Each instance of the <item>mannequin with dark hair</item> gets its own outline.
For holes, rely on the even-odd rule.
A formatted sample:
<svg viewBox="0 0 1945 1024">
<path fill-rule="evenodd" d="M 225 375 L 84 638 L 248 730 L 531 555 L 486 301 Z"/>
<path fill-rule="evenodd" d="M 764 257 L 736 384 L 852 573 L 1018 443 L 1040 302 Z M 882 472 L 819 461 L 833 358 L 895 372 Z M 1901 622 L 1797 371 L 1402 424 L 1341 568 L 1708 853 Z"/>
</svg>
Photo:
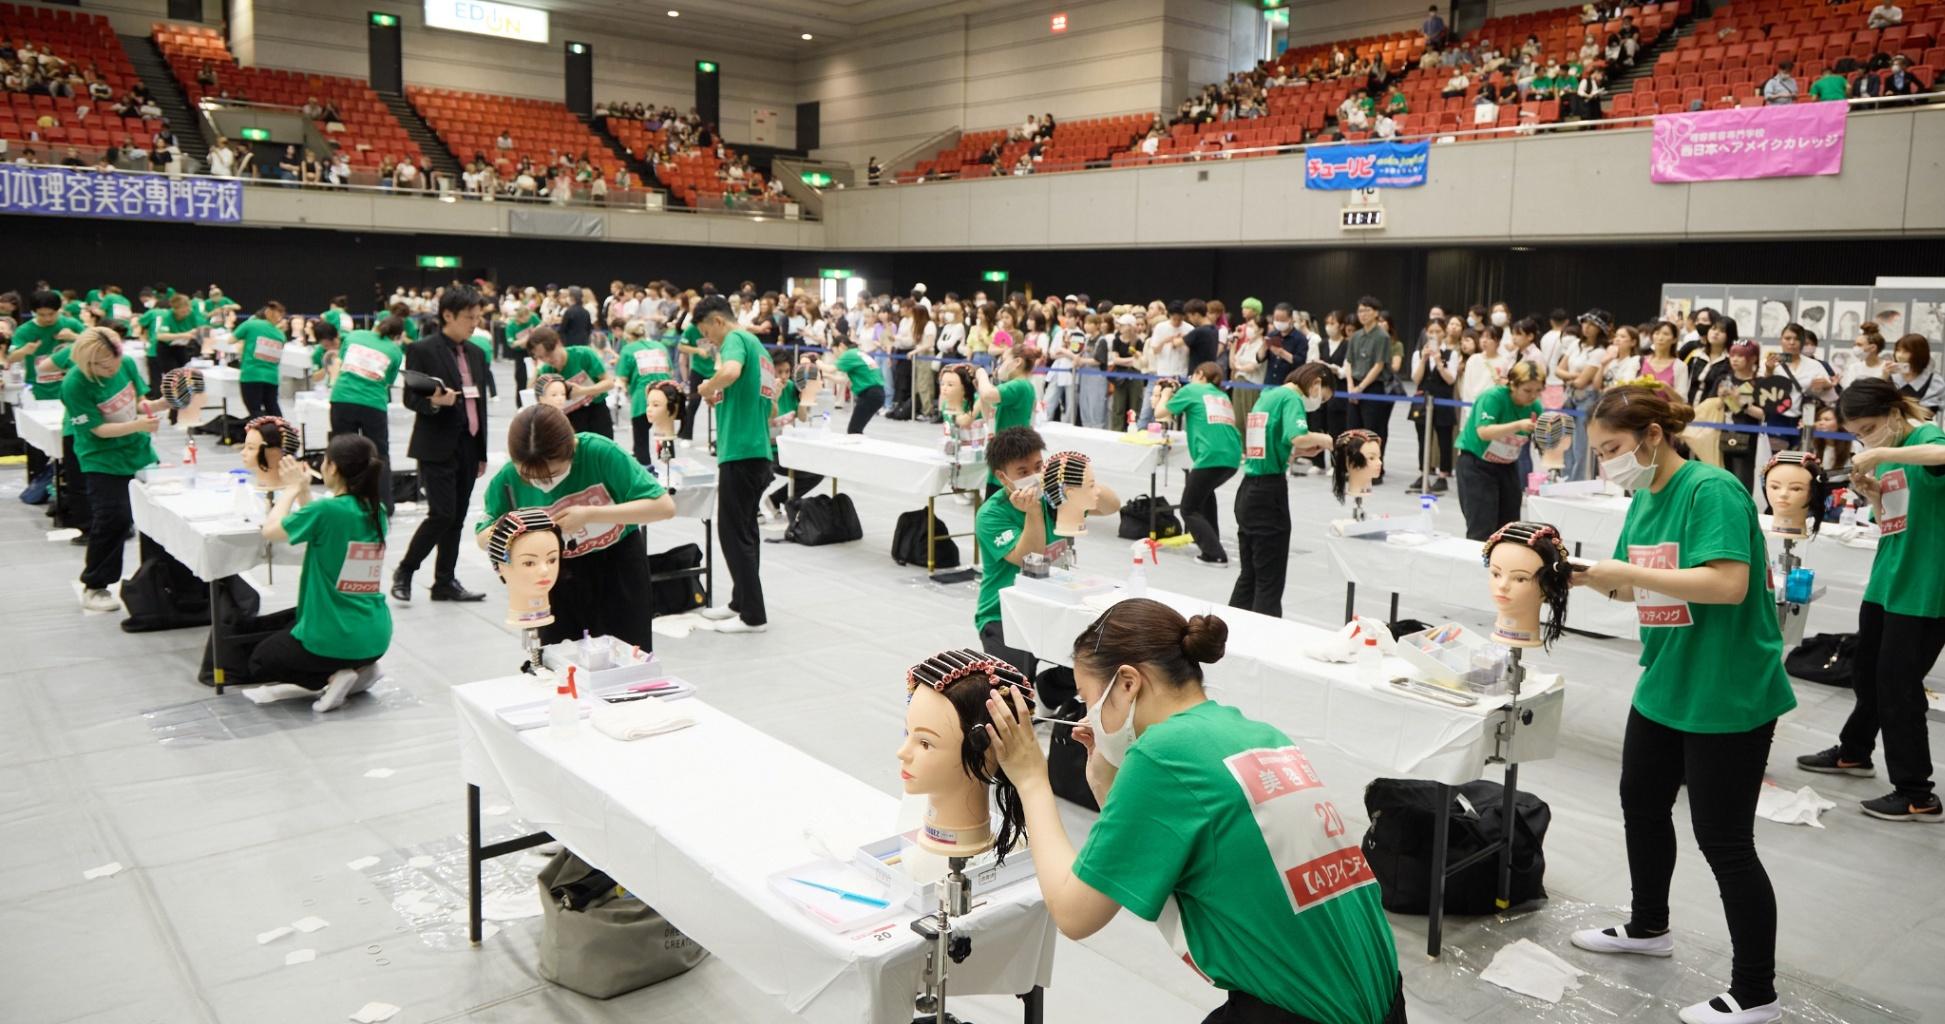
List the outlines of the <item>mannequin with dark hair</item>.
<svg viewBox="0 0 1945 1024">
<path fill-rule="evenodd" d="M 1383 473 L 1381 441 L 1376 433 L 1362 429 L 1351 429 L 1338 434 L 1334 440 L 1334 453 L 1332 461 L 1332 495 L 1342 505 L 1348 497 L 1361 497 L 1370 490 L 1370 482 Z"/>
<path fill-rule="evenodd" d="M 278 467 L 282 454 L 297 455 L 301 449 L 301 440 L 295 428 L 285 420 L 276 416 L 260 416 L 247 422 L 241 452 L 244 466 L 250 470 L 254 482 L 260 490 L 273 491 L 279 488 Z"/>
<path fill-rule="evenodd" d="M 1057 516 L 1051 530 L 1053 536 L 1074 537 L 1086 534 L 1085 516 L 1094 511 L 1099 492 L 1089 458 L 1077 451 L 1063 451 L 1047 456 L 1042 475 L 1042 492 Z"/>
<path fill-rule="evenodd" d="M 948 434 L 962 445 L 982 443 L 987 434 L 977 401 L 978 393 L 977 368 L 968 363 L 958 363 L 942 367 L 939 377 L 939 407 L 946 421 Z"/>
<path fill-rule="evenodd" d="M 906 793 L 928 797 L 928 809 L 918 845 L 932 852 L 951 857 L 968 857 L 996 847 L 998 862 L 1025 834 L 1025 817 L 1018 788 L 1000 767 L 991 739 L 988 699 L 996 696 L 1033 708 L 1033 684 L 1014 666 L 975 650 L 957 649 L 938 653 L 909 668 L 905 681 L 908 697 L 905 740 L 898 752 Z M 993 834 L 991 819 L 995 802 L 1000 812 L 999 831 Z"/>
<path fill-rule="evenodd" d="M 645 391 L 646 419 L 650 428 L 649 451 L 651 468 L 667 465 L 674 457 L 685 411 L 685 397 L 680 386 L 670 379 L 649 384 Z"/>
<path fill-rule="evenodd" d="M 1809 539 L 1817 534 L 1829 496 L 1830 486 L 1827 474 L 1814 454 L 1791 450 L 1777 453 L 1768 463 L 1762 474 L 1764 493 L 1772 518 L 1768 533 L 1786 539 Z"/>
<path fill-rule="evenodd" d="M 1510 647 L 1548 647 L 1563 633 L 1572 573 L 1561 536 L 1553 526 L 1520 520 L 1501 526 L 1484 544 L 1481 557 L 1488 570 L 1490 586 L 1497 613 L 1493 640 Z M 1548 613 L 1542 622 L 1541 607 Z"/>
</svg>

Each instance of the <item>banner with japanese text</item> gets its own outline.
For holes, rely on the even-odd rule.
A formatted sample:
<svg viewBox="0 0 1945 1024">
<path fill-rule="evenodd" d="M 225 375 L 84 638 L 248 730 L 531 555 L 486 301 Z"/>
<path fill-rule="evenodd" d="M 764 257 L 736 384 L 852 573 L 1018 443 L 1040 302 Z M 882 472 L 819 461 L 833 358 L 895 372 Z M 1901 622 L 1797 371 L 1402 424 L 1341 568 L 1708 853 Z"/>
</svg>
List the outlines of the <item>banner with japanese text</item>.
<svg viewBox="0 0 1945 1024">
<path fill-rule="evenodd" d="M 242 220 L 243 186 L 240 180 L 186 177 L 0 163 L 0 213 L 218 223 L 237 223 Z"/>
<path fill-rule="evenodd" d="M 1837 102 L 1812 102 L 1663 115 L 1654 117 L 1651 174 L 1654 183 L 1678 183 L 1839 174 L 1841 170 L 1848 104 Z"/>
<path fill-rule="evenodd" d="M 1339 144 L 1309 147 L 1305 164 L 1305 186 L 1313 190 L 1352 190 L 1366 188 L 1405 188 L 1422 186 L 1426 183 L 1429 160 L 1429 142 L 1411 143 L 1381 142 Z"/>
</svg>

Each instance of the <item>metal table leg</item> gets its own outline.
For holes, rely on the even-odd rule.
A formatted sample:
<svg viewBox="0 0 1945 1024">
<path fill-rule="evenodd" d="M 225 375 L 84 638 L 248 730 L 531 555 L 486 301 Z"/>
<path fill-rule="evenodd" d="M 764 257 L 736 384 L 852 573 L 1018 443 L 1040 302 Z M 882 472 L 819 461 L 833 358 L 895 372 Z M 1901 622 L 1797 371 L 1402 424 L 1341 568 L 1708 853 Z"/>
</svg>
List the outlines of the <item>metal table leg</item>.
<svg viewBox="0 0 1945 1024">
<path fill-rule="evenodd" d="M 937 521 L 935 511 L 936 496 L 928 496 L 926 507 L 926 561 L 927 577 L 932 576 L 936 571 L 935 546 L 937 542 L 935 525 Z"/>
<path fill-rule="evenodd" d="M 1399 617 L 1399 594 L 1395 591 L 1390 594 L 1389 611 L 1389 617 L 1387 625 L 1397 622 Z"/>
<path fill-rule="evenodd" d="M 544 832 L 536 832 L 495 844 L 482 845 L 480 825 L 481 808 L 479 787 L 469 783 L 467 787 L 468 863 L 468 933 L 471 944 L 475 946 L 481 944 L 483 931 L 481 878 L 483 861 L 538 846 L 552 841 L 551 834 Z"/>
<path fill-rule="evenodd" d="M 1355 618 L 1355 604 L 1356 582 L 1347 582 L 1344 615 L 1344 621 L 1348 623 Z"/>
<path fill-rule="evenodd" d="M 219 604 L 220 589 L 216 580 L 208 583 L 211 626 L 209 643 L 211 655 L 212 674 L 216 695 L 221 696 L 224 692 L 225 678 L 220 637 L 220 626 L 221 614 Z"/>
<path fill-rule="evenodd" d="M 1023 1005 L 1023 1019 L 1026 1024 L 1042 1024 L 1044 1017 L 1044 991 L 1041 987 L 1036 985 L 1033 989 L 1018 996 Z"/>
<path fill-rule="evenodd" d="M 1445 864 L 1448 852 L 1450 810 L 1453 800 L 1453 787 L 1439 782 L 1437 789 L 1440 802 L 1440 809 L 1434 820 L 1433 843 L 1428 914 L 1428 956 L 1436 958 L 1440 955 L 1442 936 L 1443 900 L 1447 875 Z"/>
</svg>

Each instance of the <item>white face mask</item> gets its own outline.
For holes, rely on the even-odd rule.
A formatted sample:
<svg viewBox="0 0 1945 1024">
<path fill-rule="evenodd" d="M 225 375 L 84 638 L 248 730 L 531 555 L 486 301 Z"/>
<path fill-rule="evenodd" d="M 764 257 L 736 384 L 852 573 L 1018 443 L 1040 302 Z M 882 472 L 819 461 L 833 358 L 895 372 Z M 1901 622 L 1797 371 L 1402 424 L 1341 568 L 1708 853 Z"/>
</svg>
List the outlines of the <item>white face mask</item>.
<svg viewBox="0 0 1945 1024">
<path fill-rule="evenodd" d="M 1495 311 L 1491 313 L 1491 321 L 1494 326 L 1505 327 L 1509 320 L 1508 314 L 1504 311 Z"/>
<path fill-rule="evenodd" d="M 1657 453 L 1645 464 L 1637 461 L 1632 450 L 1601 461 L 1601 472 L 1606 479 L 1625 490 L 1637 489 L 1652 479 L 1656 466 Z"/>
<path fill-rule="evenodd" d="M 571 472 L 571 468 L 555 476 L 529 481 L 530 485 L 544 492 L 550 492 L 563 484 Z"/>
<path fill-rule="evenodd" d="M 1325 404 L 1326 399 L 1313 395 L 1307 394 L 1303 396 L 1303 403 L 1306 413 L 1314 413 Z"/>
<path fill-rule="evenodd" d="M 1109 765 L 1119 768 L 1136 738 L 1134 726 L 1135 718 L 1135 698 L 1131 695 L 1124 724 L 1117 730 L 1110 732 L 1104 727 L 1101 715 L 1102 709 L 1114 690 L 1111 683 L 1101 700 L 1087 706 L 1086 723 L 1094 737 L 1094 747 Z"/>
</svg>

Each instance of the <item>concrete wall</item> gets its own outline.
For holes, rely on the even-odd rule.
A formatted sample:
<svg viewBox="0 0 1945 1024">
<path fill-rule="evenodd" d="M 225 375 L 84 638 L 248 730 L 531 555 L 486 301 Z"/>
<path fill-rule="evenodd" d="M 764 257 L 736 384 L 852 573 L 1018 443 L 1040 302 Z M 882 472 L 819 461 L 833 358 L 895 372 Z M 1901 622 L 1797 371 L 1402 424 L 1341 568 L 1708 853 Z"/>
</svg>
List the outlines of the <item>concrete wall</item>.
<svg viewBox="0 0 1945 1024">
<path fill-rule="evenodd" d="M 1945 234 L 1945 190 L 1936 186 L 1945 169 L 1945 109 L 1853 114 L 1848 128 L 1844 174 L 1830 176 L 1684 185 L 1655 185 L 1648 179 L 1649 131 L 1602 131 L 1435 147 L 1426 186 L 1382 193 L 1389 227 L 1382 231 L 1341 231 L 1338 218 L 1344 194 L 1306 190 L 1300 156 L 850 190 L 828 194 L 824 214 L 828 242 L 835 249 L 993 249 L 1234 245 L 1338 247 L 1409 244 L 1478 244 L 1913 234 Z"/>
</svg>

